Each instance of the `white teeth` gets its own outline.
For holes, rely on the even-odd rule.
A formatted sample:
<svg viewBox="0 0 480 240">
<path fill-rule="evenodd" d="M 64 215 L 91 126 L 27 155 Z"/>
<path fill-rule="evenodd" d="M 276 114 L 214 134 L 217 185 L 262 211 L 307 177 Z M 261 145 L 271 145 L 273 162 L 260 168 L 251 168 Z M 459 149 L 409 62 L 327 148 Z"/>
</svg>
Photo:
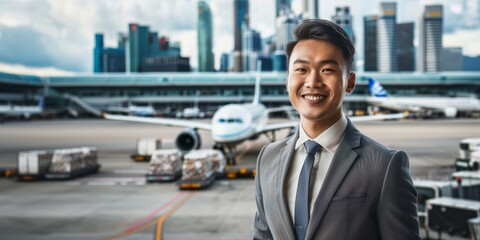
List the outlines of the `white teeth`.
<svg viewBox="0 0 480 240">
<path fill-rule="evenodd" d="M 313 101 L 322 99 L 325 97 L 323 96 L 315 96 L 307 95 L 303 97 L 306 98 L 308 100 L 313 100 Z"/>
</svg>

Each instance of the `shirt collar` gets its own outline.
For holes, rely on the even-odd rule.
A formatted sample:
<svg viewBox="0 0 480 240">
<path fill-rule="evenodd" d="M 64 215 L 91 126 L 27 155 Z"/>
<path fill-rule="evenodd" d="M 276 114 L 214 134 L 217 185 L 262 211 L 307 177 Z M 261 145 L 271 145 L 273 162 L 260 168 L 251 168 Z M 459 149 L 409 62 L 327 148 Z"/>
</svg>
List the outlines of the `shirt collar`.
<svg viewBox="0 0 480 240">
<path fill-rule="evenodd" d="M 320 144 L 323 148 L 332 153 L 334 153 L 339 144 L 345 130 L 347 126 L 347 121 L 346 117 L 342 114 L 341 118 L 337 122 L 331 126 L 326 130 L 315 138 L 311 139 L 305 132 L 300 122 L 299 125 L 299 137 L 296 142 L 295 149 L 296 150 L 308 140 L 313 140 Z"/>
</svg>

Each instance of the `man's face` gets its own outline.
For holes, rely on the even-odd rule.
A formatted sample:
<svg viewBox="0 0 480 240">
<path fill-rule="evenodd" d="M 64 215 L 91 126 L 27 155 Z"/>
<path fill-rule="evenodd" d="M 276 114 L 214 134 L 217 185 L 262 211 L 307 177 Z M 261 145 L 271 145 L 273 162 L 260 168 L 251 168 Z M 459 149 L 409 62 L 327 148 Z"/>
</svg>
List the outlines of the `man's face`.
<svg viewBox="0 0 480 240">
<path fill-rule="evenodd" d="M 287 83 L 287 88 L 290 100 L 294 108 L 299 112 L 302 121 L 318 121 L 329 126 L 339 119 L 341 115 L 341 108 L 345 91 L 351 93 L 355 85 L 355 73 L 347 73 L 347 66 L 340 48 L 328 42 L 320 40 L 309 39 L 298 42 L 292 51 L 289 62 L 289 67 Z"/>
</svg>

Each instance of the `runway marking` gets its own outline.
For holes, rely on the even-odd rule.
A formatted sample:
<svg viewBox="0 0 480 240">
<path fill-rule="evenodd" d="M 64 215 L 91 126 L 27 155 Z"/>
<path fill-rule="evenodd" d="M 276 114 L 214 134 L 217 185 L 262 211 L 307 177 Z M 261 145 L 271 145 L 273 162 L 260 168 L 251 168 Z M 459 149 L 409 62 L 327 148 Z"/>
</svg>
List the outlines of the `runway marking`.
<svg viewBox="0 0 480 240">
<path fill-rule="evenodd" d="M 189 199 L 194 196 L 195 191 L 191 191 L 179 202 L 174 206 L 165 214 L 158 218 L 157 223 L 157 227 L 155 235 L 155 240 L 161 240 L 162 238 L 162 230 L 164 221 L 172 214 L 178 209 Z"/>
<path fill-rule="evenodd" d="M 124 231 L 131 231 L 136 228 L 152 219 L 156 215 L 163 210 L 173 203 L 178 199 L 187 193 L 186 191 L 181 191 L 180 193 L 175 196 L 166 203 L 159 208 L 154 211 L 142 219 L 139 220 L 126 228 Z"/>
<path fill-rule="evenodd" d="M 79 185 L 100 186 L 109 186 L 120 185 L 124 186 L 129 185 L 145 185 L 147 180 L 143 177 L 139 177 L 123 178 L 120 177 L 116 178 L 109 177 L 111 178 L 83 178 L 76 181 L 74 181 L 66 182 L 65 185 Z"/>
<path fill-rule="evenodd" d="M 116 174 L 143 174 L 147 173 L 147 168 L 143 169 L 117 169 L 113 170 L 113 173 Z"/>
<path fill-rule="evenodd" d="M 105 240 L 112 240 L 122 238 L 144 230 L 158 223 L 158 220 L 166 216 L 165 219 L 181 206 L 187 200 L 193 196 L 193 192 L 182 191 L 171 199 L 166 203 L 157 209 L 147 216 L 141 219 L 129 226 L 125 229 L 119 233 L 113 235 L 109 237 L 105 238 Z M 181 197 L 184 197 L 174 205 L 173 205 L 168 212 L 157 218 L 153 217 L 160 212 L 167 208 L 174 203 Z M 163 224 L 163 219 L 162 222 Z"/>
</svg>

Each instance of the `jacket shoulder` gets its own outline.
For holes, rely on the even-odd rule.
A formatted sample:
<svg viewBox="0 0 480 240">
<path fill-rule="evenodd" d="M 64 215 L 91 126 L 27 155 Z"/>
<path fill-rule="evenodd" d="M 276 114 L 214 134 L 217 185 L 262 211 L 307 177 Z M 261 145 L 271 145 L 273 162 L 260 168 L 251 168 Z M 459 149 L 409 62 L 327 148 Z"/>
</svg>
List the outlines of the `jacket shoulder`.
<svg viewBox="0 0 480 240">
<path fill-rule="evenodd" d="M 361 152 L 365 154 L 368 153 L 369 155 L 371 154 L 375 156 L 381 156 L 381 158 L 385 159 L 389 159 L 398 152 L 400 151 L 393 149 L 392 149 L 362 134 L 361 143 Z"/>
</svg>

